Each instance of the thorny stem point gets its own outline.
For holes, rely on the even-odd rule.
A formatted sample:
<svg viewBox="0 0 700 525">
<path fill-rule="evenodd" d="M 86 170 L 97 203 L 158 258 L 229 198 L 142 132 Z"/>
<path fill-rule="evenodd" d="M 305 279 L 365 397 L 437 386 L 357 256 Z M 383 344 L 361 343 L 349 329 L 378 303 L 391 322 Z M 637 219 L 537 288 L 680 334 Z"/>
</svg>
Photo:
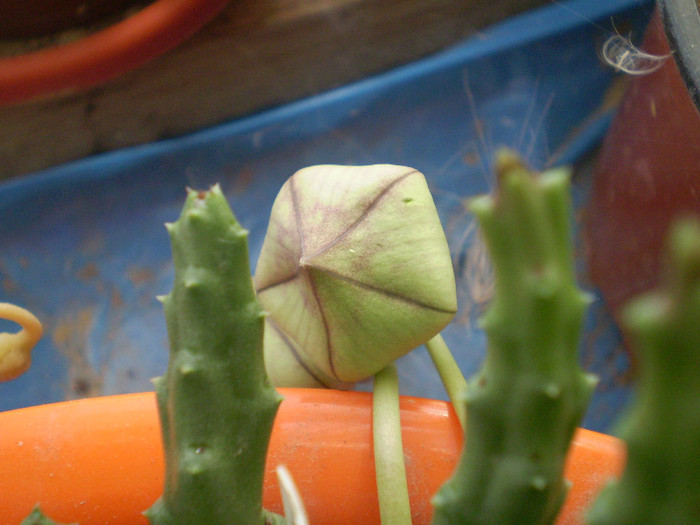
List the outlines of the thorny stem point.
<svg viewBox="0 0 700 525">
<path fill-rule="evenodd" d="M 32 511 L 19 525 L 65 525 L 51 519 L 44 514 L 39 506 L 40 505 L 36 505 Z M 78 525 L 73 523 L 69 525 Z"/>
</svg>

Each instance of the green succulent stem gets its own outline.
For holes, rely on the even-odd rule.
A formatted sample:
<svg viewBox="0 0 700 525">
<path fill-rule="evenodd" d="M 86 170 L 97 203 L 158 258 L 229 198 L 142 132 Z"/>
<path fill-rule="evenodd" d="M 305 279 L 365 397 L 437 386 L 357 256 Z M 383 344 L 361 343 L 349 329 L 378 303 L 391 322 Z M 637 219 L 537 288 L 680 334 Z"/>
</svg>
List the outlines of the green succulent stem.
<svg viewBox="0 0 700 525">
<path fill-rule="evenodd" d="M 467 417 L 465 404 L 462 401 L 462 397 L 467 387 L 467 383 L 448 346 L 440 334 L 438 334 L 428 341 L 425 345 L 433 363 L 443 383 L 461 426 L 463 430 L 466 430 L 466 423 Z"/>
<path fill-rule="evenodd" d="M 399 400 L 398 373 L 393 363 L 374 375 L 373 408 L 373 439 L 376 477 L 381 521 L 382 525 L 411 525 L 411 514 L 402 442 Z"/>
<path fill-rule="evenodd" d="M 166 374 L 155 381 L 166 463 L 164 494 L 145 514 L 152 524 L 263 525 L 273 519 L 262 508 L 263 475 L 270 433 L 281 397 L 269 383 L 264 369 L 262 348 L 264 312 L 257 301 L 251 280 L 246 231 L 238 223 L 219 187 L 215 185 L 210 191 L 198 192 L 190 189 L 179 220 L 167 226 L 171 240 L 175 273 L 173 290 L 162 299 L 168 328 L 170 357 Z"/>
<path fill-rule="evenodd" d="M 68 525 L 66 524 L 62 524 L 51 519 L 44 514 L 37 504 L 32 511 L 19 525 Z M 76 525 L 75 523 L 70 525 Z"/>
<path fill-rule="evenodd" d="M 635 400 L 621 422 L 620 433 L 627 445 L 627 464 L 621 479 L 613 482 L 603 491 L 587 517 L 590 525 L 628 525 L 642 523 L 648 525 L 677 524 L 682 525 L 700 523 L 700 380 L 700 222 L 696 219 L 684 219 L 675 224 L 667 241 L 665 274 L 659 288 L 633 301 L 623 310 L 623 322 L 639 355 L 639 384 Z"/>
<path fill-rule="evenodd" d="M 563 474 L 565 460 L 573 434 L 585 411 L 596 381 L 580 369 L 578 362 L 578 340 L 589 298 L 576 285 L 572 250 L 570 184 L 569 170 L 555 169 L 538 175 L 528 171 L 513 154 L 503 150 L 497 157 L 498 189 L 496 195 L 476 198 L 470 208 L 477 215 L 493 264 L 496 278 L 494 299 L 480 322 L 488 336 L 487 355 L 481 368 L 470 381 L 463 397 L 469 419 L 465 436 L 465 447 L 454 475 L 435 496 L 434 524 L 524 525 L 553 523 L 565 499 L 567 487 Z"/>
</svg>

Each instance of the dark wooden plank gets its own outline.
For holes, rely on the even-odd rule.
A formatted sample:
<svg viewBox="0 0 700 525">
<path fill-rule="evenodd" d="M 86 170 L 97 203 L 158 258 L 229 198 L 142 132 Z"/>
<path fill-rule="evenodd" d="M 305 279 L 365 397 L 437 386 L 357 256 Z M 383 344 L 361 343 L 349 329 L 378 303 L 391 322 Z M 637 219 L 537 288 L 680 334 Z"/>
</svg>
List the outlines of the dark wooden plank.
<svg viewBox="0 0 700 525">
<path fill-rule="evenodd" d="M 0 178 L 5 178 L 97 153 L 183 134 L 327 90 L 432 54 L 505 17 L 547 2 L 543 0 L 253 0 L 232 2 L 223 13 L 186 43 L 164 56 L 105 85 L 79 93 L 64 94 L 41 100 L 0 108 Z"/>
</svg>

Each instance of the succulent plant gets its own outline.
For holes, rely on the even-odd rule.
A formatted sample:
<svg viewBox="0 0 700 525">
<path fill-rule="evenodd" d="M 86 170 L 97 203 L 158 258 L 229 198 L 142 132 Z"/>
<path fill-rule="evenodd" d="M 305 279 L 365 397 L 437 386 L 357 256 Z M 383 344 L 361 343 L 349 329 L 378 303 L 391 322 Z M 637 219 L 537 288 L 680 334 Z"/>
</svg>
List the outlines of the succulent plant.
<svg viewBox="0 0 700 525">
<path fill-rule="evenodd" d="M 32 510 L 32 511 L 19 525 L 64 525 L 57 522 L 51 519 L 44 514 L 38 505 Z M 76 525 L 75 523 L 70 525 Z"/>
<path fill-rule="evenodd" d="M 495 297 L 480 323 L 488 335 L 488 350 L 483 366 L 468 383 L 464 399 L 468 416 L 464 450 L 454 475 L 435 496 L 434 524 L 524 525 L 553 523 L 565 498 L 567 485 L 563 477 L 564 463 L 572 436 L 584 413 L 596 381 L 579 368 L 577 343 L 589 297 L 576 286 L 570 228 L 569 172 L 559 168 L 537 175 L 529 172 L 511 152 L 501 151 L 497 158 L 498 189 L 495 197 L 485 196 L 473 200 L 470 207 L 479 220 L 495 271 Z"/>
<path fill-rule="evenodd" d="M 269 226 L 255 272 L 255 286 L 261 303 L 269 315 L 266 326 L 265 361 L 271 379 L 277 386 L 313 386 L 341 387 L 372 376 L 397 358 L 429 340 L 448 324 L 457 310 L 455 281 L 449 250 L 442 227 L 424 176 L 414 169 L 395 165 L 344 166 L 324 165 L 306 168 L 295 173 L 283 186 L 273 205 Z"/>
<path fill-rule="evenodd" d="M 175 270 L 174 288 L 163 300 L 170 344 L 170 357 L 166 374 L 155 381 L 166 461 L 165 488 L 162 496 L 146 514 L 152 524 L 218 525 L 219 524 L 262 525 L 273 518 L 262 509 L 263 474 L 271 429 L 281 398 L 270 384 L 265 373 L 262 350 L 264 312 L 257 301 L 252 284 L 248 256 L 247 233 L 236 220 L 219 187 L 206 192 L 190 191 L 179 219 L 168 226 L 171 240 Z"/>
<path fill-rule="evenodd" d="M 700 524 L 700 380 L 700 222 L 696 219 L 685 219 L 673 226 L 667 245 L 666 275 L 659 288 L 631 302 L 623 311 L 623 321 L 639 354 L 640 371 L 639 386 L 634 403 L 623 417 L 620 432 L 627 445 L 627 463 L 622 477 L 604 489 L 588 516 L 589 525 L 633 525 Z"/>
</svg>

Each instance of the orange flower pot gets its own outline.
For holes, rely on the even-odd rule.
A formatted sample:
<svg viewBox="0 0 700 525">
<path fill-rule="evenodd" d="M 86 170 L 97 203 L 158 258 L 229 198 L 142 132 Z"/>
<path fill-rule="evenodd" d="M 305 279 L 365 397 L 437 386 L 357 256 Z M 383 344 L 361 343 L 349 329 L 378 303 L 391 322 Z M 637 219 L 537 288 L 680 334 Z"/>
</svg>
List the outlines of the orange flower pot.
<svg viewBox="0 0 700 525">
<path fill-rule="evenodd" d="M 155 396 L 149 392 L 66 402 L 0 413 L 0 524 L 18 524 L 38 502 L 53 519 L 85 525 L 147 524 L 141 513 L 155 501 L 162 491 L 164 466 Z M 279 409 L 269 448 L 264 497 L 266 508 L 281 512 L 281 500 L 273 468 L 283 463 L 294 477 L 314 525 L 334 524 L 355 525 L 379 524 L 372 446 L 372 394 L 329 390 L 279 389 L 285 398 Z M 414 525 L 428 525 L 432 516 L 431 497 L 452 472 L 462 446 L 462 433 L 451 406 L 445 402 L 403 396 L 400 403 L 407 472 Z M 558 525 L 582 524 L 582 514 L 606 480 L 619 474 L 625 461 L 622 443 L 609 436 L 581 429 L 576 434 L 567 466 L 567 478 L 574 482 Z"/>
<path fill-rule="evenodd" d="M 71 90 L 78 90 L 99 84 L 137 67 L 169 50 L 187 38 L 212 18 L 227 4 L 227 0 L 157 0 L 120 22 L 68 44 L 45 48 L 35 52 L 0 58 L 0 105 L 16 103 L 44 95 Z"/>
</svg>

